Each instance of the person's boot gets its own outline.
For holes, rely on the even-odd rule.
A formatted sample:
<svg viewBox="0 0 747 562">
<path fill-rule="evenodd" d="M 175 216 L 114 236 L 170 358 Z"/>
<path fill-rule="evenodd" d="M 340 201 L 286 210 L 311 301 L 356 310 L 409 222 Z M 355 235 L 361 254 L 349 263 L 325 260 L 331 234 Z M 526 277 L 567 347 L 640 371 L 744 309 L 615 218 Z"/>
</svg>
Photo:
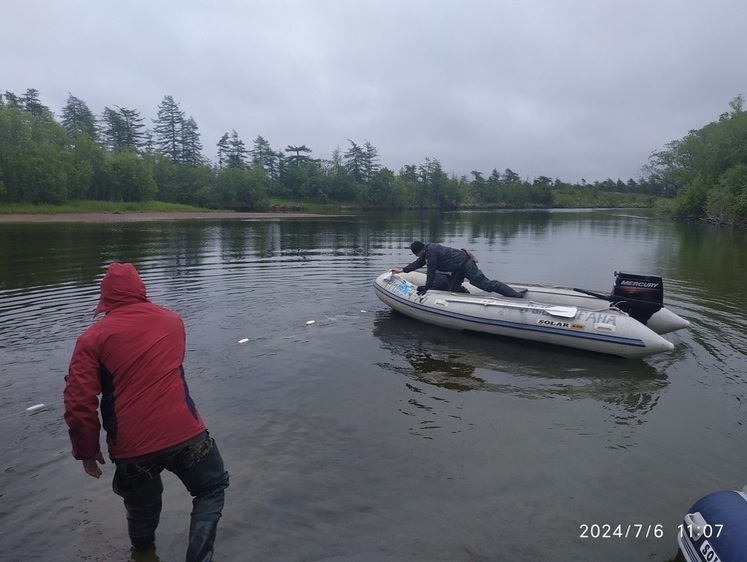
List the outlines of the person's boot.
<svg viewBox="0 0 747 562">
<path fill-rule="evenodd" d="M 512 298 L 523 298 L 525 293 L 527 292 L 526 290 L 519 292 L 514 289 L 508 285 L 502 282 L 493 280 L 491 283 L 491 287 L 490 288 L 491 292 L 496 292 L 504 296 Z"/>
<path fill-rule="evenodd" d="M 192 520 L 190 525 L 189 544 L 186 559 L 187 562 L 211 562 L 213 559 L 214 545 L 218 522 L 200 520 L 196 521 Z"/>
<path fill-rule="evenodd" d="M 129 562 L 160 562 L 160 559 L 156 553 L 156 547 L 154 543 L 151 543 L 147 545 L 138 547 L 132 546 Z"/>
</svg>

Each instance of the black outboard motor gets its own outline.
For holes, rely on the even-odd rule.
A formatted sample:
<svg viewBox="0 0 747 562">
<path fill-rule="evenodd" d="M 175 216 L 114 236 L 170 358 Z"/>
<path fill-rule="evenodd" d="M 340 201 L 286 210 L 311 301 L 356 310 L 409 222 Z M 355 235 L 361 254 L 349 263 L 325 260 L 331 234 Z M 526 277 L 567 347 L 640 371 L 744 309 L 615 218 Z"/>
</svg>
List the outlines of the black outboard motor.
<svg viewBox="0 0 747 562">
<path fill-rule="evenodd" d="M 610 299 L 613 304 L 624 311 L 637 320 L 645 325 L 652 315 L 660 310 L 663 305 L 663 282 L 661 276 L 632 274 L 615 271 L 616 279 Z"/>
</svg>

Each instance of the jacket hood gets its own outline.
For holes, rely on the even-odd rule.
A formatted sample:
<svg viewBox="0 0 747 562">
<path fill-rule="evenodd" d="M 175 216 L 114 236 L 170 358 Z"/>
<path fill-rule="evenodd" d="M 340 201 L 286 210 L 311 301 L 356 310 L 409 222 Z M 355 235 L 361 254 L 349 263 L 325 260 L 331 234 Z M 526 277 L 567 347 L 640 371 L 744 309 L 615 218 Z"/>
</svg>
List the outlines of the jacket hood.
<svg viewBox="0 0 747 562">
<path fill-rule="evenodd" d="M 110 265 L 101 283 L 100 290 L 101 294 L 99 303 L 94 313 L 94 317 L 101 313 L 106 313 L 120 306 L 140 302 L 148 302 L 146 295 L 146 288 L 135 267 L 130 263 L 121 263 L 115 262 Z"/>
</svg>

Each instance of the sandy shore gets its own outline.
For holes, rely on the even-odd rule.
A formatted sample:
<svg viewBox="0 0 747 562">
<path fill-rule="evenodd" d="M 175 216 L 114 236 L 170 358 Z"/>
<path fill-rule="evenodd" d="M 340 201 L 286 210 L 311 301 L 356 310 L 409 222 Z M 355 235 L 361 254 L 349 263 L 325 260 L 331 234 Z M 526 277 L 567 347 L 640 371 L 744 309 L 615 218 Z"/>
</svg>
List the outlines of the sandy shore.
<svg viewBox="0 0 747 562">
<path fill-rule="evenodd" d="M 300 213 L 269 213 L 193 212 L 146 212 L 136 213 L 77 213 L 55 214 L 0 214 L 0 223 L 41 223 L 64 222 L 81 222 L 85 223 L 102 222 L 140 222 L 160 220 L 209 219 L 264 220 L 273 219 L 306 218 L 320 217 L 325 215 L 320 215 Z"/>
</svg>

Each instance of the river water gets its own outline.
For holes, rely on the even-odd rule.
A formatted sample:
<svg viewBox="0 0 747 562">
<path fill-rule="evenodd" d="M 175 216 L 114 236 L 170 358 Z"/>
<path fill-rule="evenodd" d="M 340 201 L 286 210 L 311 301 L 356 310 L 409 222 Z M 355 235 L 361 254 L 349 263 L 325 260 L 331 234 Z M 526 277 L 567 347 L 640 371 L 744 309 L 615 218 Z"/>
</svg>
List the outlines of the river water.
<svg viewBox="0 0 747 562">
<path fill-rule="evenodd" d="M 135 262 L 146 283 L 150 299 L 182 314 L 188 333 L 186 369 L 191 391 L 223 454 L 232 479 L 218 537 L 216 561 L 468 561 L 481 560 L 668 561 L 676 555 L 678 524 L 691 505 L 705 494 L 746 485 L 745 424 L 747 420 L 747 278 L 745 233 L 654 219 L 640 211 L 576 211 L 381 215 L 300 219 L 165 221 L 107 224 L 0 224 L 0 542 L 3 560 L 127 560 L 129 551 L 123 505 L 111 491 L 112 464 L 107 463 L 100 481 L 86 476 L 70 454 L 61 398 L 68 361 L 77 336 L 91 324 L 101 275 L 112 260 Z M 474 249 L 487 276 L 509 281 L 553 284 L 609 291 L 616 270 L 664 276 L 666 306 L 692 322 L 690 329 L 667 335 L 676 350 L 641 360 L 628 360 L 435 328 L 395 314 L 376 298 L 371 283 L 379 273 L 412 260 L 408 245 L 414 238 Z M 191 501 L 176 478 L 167 474 L 165 501 L 157 545 L 163 561 L 183 560 Z M 639 536 L 596 538 L 583 531 L 595 525 L 641 525 Z"/>
</svg>

